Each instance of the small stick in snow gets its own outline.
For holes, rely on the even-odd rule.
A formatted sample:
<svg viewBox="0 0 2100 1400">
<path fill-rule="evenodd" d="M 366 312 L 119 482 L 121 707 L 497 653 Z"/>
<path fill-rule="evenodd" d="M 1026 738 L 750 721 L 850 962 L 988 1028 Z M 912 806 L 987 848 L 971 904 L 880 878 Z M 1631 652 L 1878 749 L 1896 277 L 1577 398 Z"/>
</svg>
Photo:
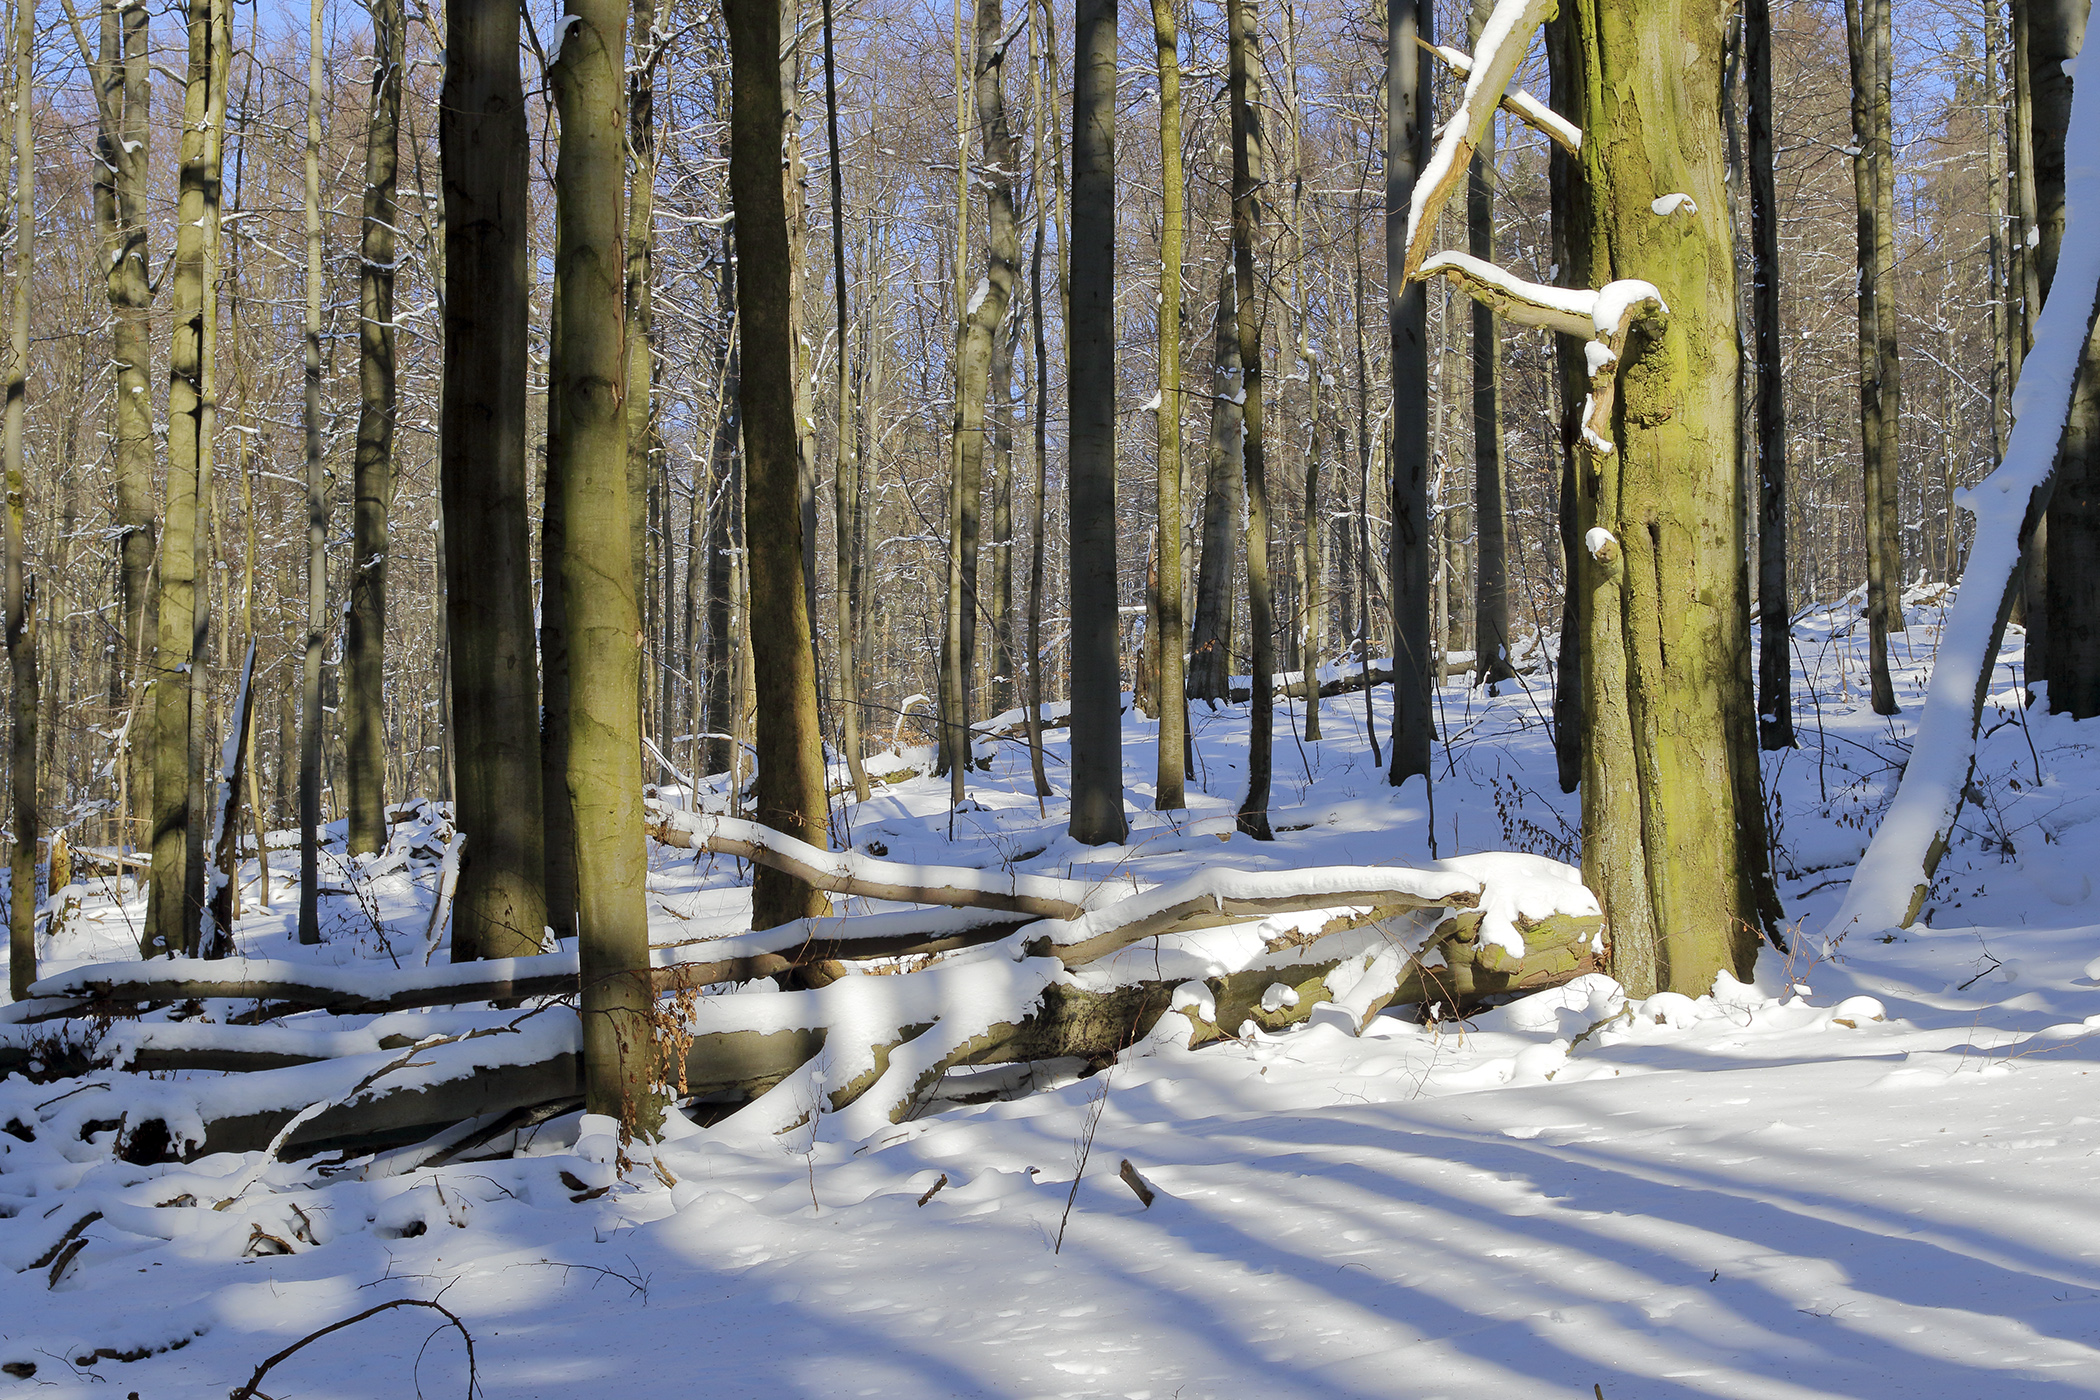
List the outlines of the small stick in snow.
<svg viewBox="0 0 2100 1400">
<path fill-rule="evenodd" d="M 948 1184 L 950 1178 L 943 1172 L 934 1184 L 918 1198 L 917 1205 L 922 1208 L 941 1190 Z"/>
<path fill-rule="evenodd" d="M 1135 1193 L 1145 1209 L 1149 1209 L 1155 1198 L 1155 1190 L 1142 1176 L 1127 1158 L 1122 1160 L 1118 1177 Z"/>
</svg>

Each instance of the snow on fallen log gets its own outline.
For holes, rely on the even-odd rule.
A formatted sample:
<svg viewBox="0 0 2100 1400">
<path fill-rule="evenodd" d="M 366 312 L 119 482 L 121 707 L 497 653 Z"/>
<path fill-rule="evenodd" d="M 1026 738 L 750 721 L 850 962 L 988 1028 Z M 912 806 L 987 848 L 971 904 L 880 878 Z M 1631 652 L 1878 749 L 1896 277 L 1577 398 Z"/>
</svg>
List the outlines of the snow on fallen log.
<svg viewBox="0 0 2100 1400">
<path fill-rule="evenodd" d="M 2013 398 L 2014 427 L 2002 462 L 1986 479 L 1956 496 L 1975 519 L 1974 539 L 1959 590 L 1942 626 L 1939 649 L 1899 788 L 1854 873 L 1841 907 L 1820 932 L 1826 947 L 1856 929 L 1867 933 L 1912 924 L 1922 910 L 1973 773 L 1978 727 L 2016 590 L 2022 553 L 2054 490 L 2057 453 L 2079 365 L 2100 302 L 2100 82 L 2076 87 L 2065 149 L 2067 220 L 2057 270 Z"/>
<path fill-rule="evenodd" d="M 872 858 L 858 853 L 824 850 L 754 822 L 675 810 L 654 801 L 645 804 L 651 837 L 666 845 L 736 856 L 795 876 L 822 890 L 905 903 L 975 907 L 1062 918 L 1075 917 L 1102 894 L 1102 885 L 1090 882 L 961 867 L 917 865 Z"/>
<path fill-rule="evenodd" d="M 1475 906 L 1484 891 L 1479 879 L 1456 870 L 1423 870 L 1374 866 L 1334 867 L 1259 873 L 1214 868 L 1071 919 L 1043 920 L 1022 930 L 1031 954 L 1057 957 L 1070 967 L 1083 964 L 1155 935 L 1281 912 L 1363 909 L 1397 912 L 1422 908 Z"/>
</svg>

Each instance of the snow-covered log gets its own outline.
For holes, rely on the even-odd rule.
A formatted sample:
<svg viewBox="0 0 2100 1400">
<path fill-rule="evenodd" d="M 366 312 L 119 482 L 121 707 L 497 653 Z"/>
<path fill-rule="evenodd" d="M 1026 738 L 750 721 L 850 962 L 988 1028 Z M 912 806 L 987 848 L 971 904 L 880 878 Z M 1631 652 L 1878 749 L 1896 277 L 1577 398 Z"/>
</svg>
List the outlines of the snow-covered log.
<svg viewBox="0 0 2100 1400">
<path fill-rule="evenodd" d="M 758 824 L 731 818 L 680 811 L 652 802 L 646 805 L 650 836 L 662 844 L 735 856 L 793 875 L 822 890 L 898 902 L 1001 910 L 1058 918 L 1076 917 L 1100 891 L 1100 886 L 1087 882 L 948 866 L 924 866 L 882 860 L 856 853 L 827 851 Z"/>
<path fill-rule="evenodd" d="M 1958 594 L 1942 625 L 1940 647 L 1898 790 L 1854 873 L 1842 905 L 1821 932 L 1827 945 L 1856 929 L 1870 933 L 1916 920 L 1945 851 L 1973 769 L 1978 727 L 2018 583 L 2021 555 L 2054 490 L 2057 453 L 2082 352 L 2093 327 L 2100 291 L 2100 82 L 2076 87 L 2067 139 L 2066 230 L 2051 291 L 2037 323 L 2035 346 L 2026 359 L 2013 400 L 2014 425 L 2002 463 L 1988 478 L 1956 496 L 1975 519 L 1974 537 Z"/>
<path fill-rule="evenodd" d="M 1136 895 L 1070 920 L 1044 920 L 1022 930 L 1029 951 L 1040 956 L 1057 956 L 1067 967 L 1089 963 L 1150 937 L 1244 921 L 1280 913 L 1333 909 L 1345 920 L 1359 909 L 1380 920 L 1411 909 L 1473 907 L 1481 900 L 1483 882 L 1459 871 L 1362 866 L 1256 873 L 1225 869 L 1206 870 L 1185 880 Z"/>
</svg>

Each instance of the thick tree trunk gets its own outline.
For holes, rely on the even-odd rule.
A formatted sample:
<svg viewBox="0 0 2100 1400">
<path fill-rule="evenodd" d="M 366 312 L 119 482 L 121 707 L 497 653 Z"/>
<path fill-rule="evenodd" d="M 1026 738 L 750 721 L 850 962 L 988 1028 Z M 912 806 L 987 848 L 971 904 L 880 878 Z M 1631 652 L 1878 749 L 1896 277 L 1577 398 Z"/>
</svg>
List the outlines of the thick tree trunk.
<svg viewBox="0 0 2100 1400">
<path fill-rule="evenodd" d="M 559 434 L 550 441 L 550 490 L 560 493 L 563 534 L 559 564 L 569 665 L 566 713 L 555 718 L 567 731 L 567 791 L 573 815 L 586 1103 L 588 1111 L 617 1117 L 627 1131 L 653 1136 L 660 1121 L 648 948 L 639 710 L 640 626 L 633 569 L 625 379 L 629 361 L 625 306 L 626 0 L 568 0 L 566 34 L 550 75 L 562 123 L 555 187 L 557 223 L 555 270 L 561 302 L 550 353 L 549 398 L 559 415 Z"/>
<path fill-rule="evenodd" d="M 98 46 L 93 68 L 98 114 L 95 208 L 103 242 L 106 296 L 111 310 L 113 521 L 117 538 L 119 630 L 109 671 L 111 708 L 130 717 L 123 742 L 124 783 L 132 802 L 150 802 L 152 744 L 143 742 L 136 716 L 145 697 L 151 641 L 151 598 L 156 534 L 153 509 L 155 444 L 148 379 L 151 359 L 149 319 L 154 290 L 148 265 L 149 242 L 144 203 L 147 196 L 151 97 L 147 6 L 101 0 Z M 128 850 L 137 837 L 126 827 L 119 832 L 119 844 Z"/>
<path fill-rule="evenodd" d="M 751 571 L 749 632 L 766 640 L 753 654 L 756 688 L 757 820 L 819 847 L 826 844 L 828 808 L 804 578 L 793 389 L 796 362 L 790 296 L 792 272 L 781 162 L 780 16 L 772 0 L 731 0 L 727 7 L 734 80 L 730 174 L 738 264 L 737 300 L 743 358 L 738 388 L 746 456 L 746 551 Z M 776 871 L 760 870 L 753 881 L 753 927 L 760 928 L 829 911 L 829 900 L 805 883 Z"/>
<path fill-rule="evenodd" d="M 1596 282 L 1635 277 L 1654 283 L 1668 314 L 1653 306 L 1612 344 L 1621 361 L 1608 429 L 1613 447 L 1586 446 L 1580 501 L 1585 592 L 1583 846 L 1585 880 L 1603 901 L 1611 934 L 1610 969 L 1633 996 L 1658 988 L 1702 994 L 1722 969 L 1747 979 L 1759 929 L 1776 910 L 1767 859 L 1751 697 L 1735 377 L 1735 289 L 1724 185 L 1723 137 L 1715 104 L 1698 96 L 1719 91 L 1722 0 L 1578 0 L 1573 14 L 1584 139 L 1581 153 L 1592 196 L 1585 226 L 1572 231 Z M 1648 56 L 1654 33 L 1685 35 L 1684 68 L 1665 72 Z M 1695 206 L 1659 218 L 1651 203 L 1670 192 L 1688 194 Z"/>
<path fill-rule="evenodd" d="M 1183 174 L 1178 36 L 1173 0 L 1153 0 L 1152 8 L 1160 99 L 1162 210 L 1160 244 L 1158 456 L 1156 506 L 1159 535 L 1157 609 L 1157 700 L 1159 722 L 1154 808 L 1165 811 L 1185 808 L 1187 721 L 1182 541 L 1184 537 L 1181 364 L 1182 268 L 1184 237 Z"/>
<path fill-rule="evenodd" d="M 1215 706 L 1226 699 L 1232 675 L 1232 642 L 1243 476 L 1244 424 L 1234 271 L 1229 254 L 1221 270 L 1214 318 L 1210 422 L 1194 627 L 1190 643 L 1187 694 Z"/>
<path fill-rule="evenodd" d="M 447 9 L 446 72 L 439 113 L 446 213 L 445 342 L 440 458 L 446 549 L 447 606 L 458 827 L 471 840 L 452 914 L 454 960 L 520 955 L 539 950 L 546 922 L 539 729 L 525 443 L 527 276 L 526 125 L 519 71 L 519 11 L 499 0 L 455 0 Z"/>
<path fill-rule="evenodd" d="M 36 219 L 33 117 L 34 4 L 18 0 L 14 38 L 13 147 L 15 159 L 13 285 L 4 417 L 4 605 L 5 643 L 11 670 L 10 800 L 13 841 L 10 876 L 10 979 L 12 1000 L 23 1001 L 37 976 L 35 936 L 37 855 L 40 827 L 38 804 L 38 724 L 40 701 L 36 650 L 35 599 L 26 557 L 24 438 Z M 51 892 L 61 888 L 54 857 Z"/>
<path fill-rule="evenodd" d="M 201 838 L 202 815 L 191 810 L 192 702 L 186 675 L 204 659 L 195 653 L 194 626 L 199 605 L 196 583 L 199 495 L 206 412 L 204 381 L 207 217 L 215 47 L 212 0 L 188 0 L 188 62 L 180 152 L 168 432 L 168 486 L 159 562 L 153 800 L 153 877 L 141 954 L 179 954 L 192 946 L 201 912 L 193 891 L 196 882 L 190 854 Z"/>
<path fill-rule="evenodd" d="M 1779 216 L 1774 175 L 1770 0 L 1745 0 L 1744 21 L 1748 119 L 1748 165 L 1752 236 L 1754 347 L 1756 378 L 1755 410 L 1758 492 L 1759 734 L 1764 749 L 1792 748 L 1795 743 L 1791 699 L 1790 615 L 1787 576 L 1787 457 L 1779 277 Z"/>
<path fill-rule="evenodd" d="M 2082 719 L 2100 714 L 2100 332 L 2088 340 L 2059 450 L 2056 485 L 2046 519 L 2045 647 L 2040 666 L 2030 659 L 2027 678 L 2048 680 L 2049 710 Z M 2032 0 L 2028 5 L 2028 54 L 2032 112 L 2029 135 L 2034 157 L 2037 245 L 2032 253 L 2043 298 L 2052 284 L 2064 229 L 2066 149 L 2072 82 L 2064 68 L 2083 49 L 2090 0 Z"/>
<path fill-rule="evenodd" d="M 1067 338 L 1069 350 L 1069 565 L 1071 636 L 1071 837 L 1083 844 L 1119 843 L 1127 836 L 1122 790 L 1116 515 L 1116 333 L 1114 295 L 1115 204 L 1116 7 L 1113 0 L 1079 0 L 1076 14 L 1072 173 L 1072 268 Z"/>
<path fill-rule="evenodd" d="M 354 466 L 353 549 L 345 638 L 344 720 L 349 853 L 382 851 L 386 843 L 384 659 L 389 518 L 394 491 L 395 339 L 393 312 L 399 114 L 405 55 L 405 16 L 400 0 L 372 0 L 375 52 L 367 141 L 360 272 L 360 404 Z"/>
<path fill-rule="evenodd" d="M 543 885 L 547 925 L 559 937 L 576 936 L 579 920 L 576 817 L 568 782 L 570 759 L 568 718 L 572 702 L 568 598 L 562 563 L 568 552 L 567 511 L 569 498 L 562 479 L 570 456 L 563 440 L 565 400 L 559 393 L 549 393 L 546 399 L 539 560 L 538 654 L 540 682 L 539 763 L 542 798 Z M 549 344 L 562 343 L 565 291 L 559 277 L 549 291 Z"/>
<path fill-rule="evenodd" d="M 1432 641 L 1430 629 L 1430 558 L 1433 547 L 1429 497 L 1429 437 L 1426 296 L 1422 286 L 1395 276 L 1387 280 L 1393 398 L 1389 585 L 1393 628 L 1394 698 L 1388 781 L 1396 787 L 1419 775 L 1428 782 L 1435 728 L 1431 705 L 1433 669 L 1441 659 L 1441 638 Z M 1386 245 L 1389 268 L 1405 265 L 1408 213 L 1418 173 L 1428 157 L 1430 126 L 1427 56 L 1418 50 L 1417 39 L 1433 41 L 1432 12 L 1417 0 L 1387 0 Z"/>
<path fill-rule="evenodd" d="M 299 942 L 313 946 L 321 941 L 318 917 L 321 805 L 321 724 L 322 670 L 327 624 L 326 542 L 329 520 L 329 492 L 324 463 L 321 337 L 324 269 L 320 200 L 320 156 L 324 11 L 322 0 L 310 0 L 304 167 L 305 271 L 303 416 L 307 528 L 306 623 L 301 656 L 301 694 L 299 792 L 301 838 Z"/>
</svg>

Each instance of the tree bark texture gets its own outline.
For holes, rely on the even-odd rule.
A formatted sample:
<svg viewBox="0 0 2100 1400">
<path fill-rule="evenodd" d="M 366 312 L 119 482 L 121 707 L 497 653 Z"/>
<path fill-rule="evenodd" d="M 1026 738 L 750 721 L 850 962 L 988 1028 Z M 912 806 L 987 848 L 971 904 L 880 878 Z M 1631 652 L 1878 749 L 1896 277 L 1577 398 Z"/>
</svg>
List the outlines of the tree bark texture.
<svg viewBox="0 0 2100 1400">
<path fill-rule="evenodd" d="M 38 838 L 38 724 L 40 705 L 34 589 L 28 574 L 26 547 L 24 438 L 36 219 L 32 76 L 36 11 L 32 0 L 18 0 L 13 45 L 14 73 L 12 142 L 15 160 L 13 273 L 4 418 L 4 551 L 4 629 L 11 676 L 9 782 L 13 841 L 10 866 L 10 979 L 12 1000 L 23 1001 L 38 972 L 35 932 Z"/>
<path fill-rule="evenodd" d="M 1068 487 L 1071 644 L 1071 837 L 1084 844 L 1120 843 L 1129 829 L 1123 812 L 1116 550 L 1116 337 L 1114 291 L 1115 203 L 1116 8 L 1113 0 L 1078 0 L 1075 32 L 1070 303 L 1068 315 L 1070 447 Z"/>
<path fill-rule="evenodd" d="M 1471 303 L 1471 406 L 1474 447 L 1474 499 L 1476 530 L 1474 611 L 1475 679 L 1495 692 L 1516 674 L 1508 656 L 1510 619 L 1507 551 L 1506 468 L 1502 426 L 1501 339 L 1499 323 L 1493 310 L 1476 299 Z M 1481 129 L 1468 172 L 1466 212 L 1469 254 L 1485 261 L 1494 261 L 1496 149 L 1493 115 Z M 1475 41 L 1492 8 L 1492 0 L 1474 0 L 1472 30 Z"/>
<path fill-rule="evenodd" d="M 519 11 L 501 0 L 455 0 L 447 9 L 447 62 L 440 111 L 446 217 L 445 352 L 440 454 L 458 825 L 470 841 L 453 910 L 454 960 L 538 952 L 546 923 L 539 728 L 525 447 L 528 284 L 527 271 L 526 122 L 520 78 Z"/>
<path fill-rule="evenodd" d="M 1153 0 L 1152 7 L 1160 99 L 1162 209 L 1160 256 L 1157 516 L 1159 533 L 1157 610 L 1158 670 L 1156 685 L 1159 720 L 1155 807 L 1161 811 L 1185 808 L 1187 722 L 1182 540 L 1184 535 L 1181 362 L 1182 266 L 1184 238 L 1183 175 L 1178 35 L 1173 0 Z"/>
<path fill-rule="evenodd" d="M 1245 520 L 1251 647 L 1253 656 L 1247 791 L 1236 817 L 1237 828 L 1258 840 L 1273 840 L 1269 819 L 1273 726 L 1274 621 L 1269 562 L 1269 527 L 1263 411 L 1262 303 L 1256 292 L 1254 249 L 1262 220 L 1256 182 L 1266 173 L 1262 156 L 1262 134 L 1251 85 L 1257 31 L 1256 0 L 1228 0 L 1229 58 L 1233 178 L 1232 252 L 1245 427 L 1244 467 L 1247 505 Z"/>
<path fill-rule="evenodd" d="M 1587 226 L 1573 230 L 1597 282 L 1637 277 L 1655 284 L 1669 312 L 1633 324 L 1617 348 L 1619 381 L 1609 425 L 1614 450 L 1586 447 L 1579 481 L 1585 603 L 1583 826 L 1584 877 L 1606 907 L 1611 972 L 1635 996 L 1660 988 L 1700 995 L 1723 969 L 1747 978 L 1759 930 L 1773 911 L 1751 698 L 1734 356 L 1735 293 L 1718 105 L 1699 96 L 1718 92 L 1725 13 L 1721 0 L 1575 0 L 1572 25 L 1590 199 Z M 1685 35 L 1684 67 L 1666 71 L 1651 60 L 1654 34 Z M 1690 195 L 1699 212 L 1658 217 L 1651 202 L 1675 192 Z"/>
<path fill-rule="evenodd" d="M 322 671 L 327 625 L 326 543 L 329 520 L 329 499 L 322 420 L 322 312 L 324 297 L 323 235 L 320 213 L 320 165 L 324 0 L 310 0 L 304 165 L 305 272 L 303 416 L 307 528 L 306 625 L 302 646 L 299 793 L 301 838 L 299 942 L 313 946 L 321 941 L 318 916 L 321 803 L 321 727 Z"/>
<path fill-rule="evenodd" d="M 375 49 L 366 155 L 359 291 L 359 361 L 360 403 L 354 464 L 353 541 L 345 630 L 343 707 L 349 853 L 383 851 L 387 840 L 385 780 L 387 743 L 384 695 L 384 655 L 389 517 L 394 492 L 395 378 L 394 288 L 396 191 L 401 90 L 404 73 L 406 17 L 400 0 L 372 0 Z"/>
<path fill-rule="evenodd" d="M 1234 270 L 1229 253 L 1220 272 L 1213 331 L 1210 420 L 1194 625 L 1190 643 L 1187 694 L 1215 706 L 1226 699 L 1232 676 L 1232 641 L 1243 478 L 1244 423 Z"/>
<path fill-rule="evenodd" d="M 1408 283 L 1396 276 L 1388 279 L 1388 310 L 1393 388 L 1391 468 L 1391 533 L 1389 574 L 1393 635 L 1394 687 L 1389 780 L 1395 787 L 1418 775 L 1428 782 L 1435 730 L 1431 702 L 1434 669 L 1441 653 L 1441 639 L 1432 640 L 1430 628 L 1432 527 L 1429 498 L 1429 381 L 1425 290 L 1419 282 Z M 1418 49 L 1417 39 L 1434 42 L 1432 12 L 1418 0 L 1387 0 L 1386 245 L 1388 268 L 1405 266 L 1408 211 L 1418 173 L 1428 157 L 1430 131 L 1428 57 Z"/>
<path fill-rule="evenodd" d="M 1774 178 L 1771 0 L 1745 0 L 1744 25 L 1747 89 L 1748 165 L 1752 244 L 1756 451 L 1758 488 L 1759 728 L 1762 748 L 1790 749 L 1795 743 L 1791 698 L 1790 612 L 1786 562 L 1787 524 L 1786 506 L 1787 464 L 1779 274 L 1779 213 Z"/>
<path fill-rule="evenodd" d="M 728 0 L 734 86 L 730 174 L 738 265 L 737 300 L 742 360 L 738 388 L 745 452 L 746 551 L 750 564 L 750 632 L 767 642 L 753 653 L 756 685 L 757 821 L 815 845 L 826 845 L 828 808 L 804 576 L 793 387 L 797 360 L 792 338 L 790 253 L 781 160 L 780 16 L 773 0 Z M 762 928 L 830 910 L 825 895 L 791 876 L 762 868 L 754 877 L 752 926 Z"/>
<path fill-rule="evenodd" d="M 549 74 L 560 113 L 560 149 L 555 182 L 557 229 L 554 267 L 562 304 L 550 353 L 549 397 L 559 405 L 560 433 L 550 444 L 550 488 L 560 491 L 563 530 L 559 560 L 569 667 L 568 697 L 561 723 L 567 739 L 566 784 L 573 818 L 586 1110 L 616 1117 L 627 1131 L 652 1137 L 660 1123 L 646 905 L 647 854 L 642 822 L 640 671 L 642 638 L 633 571 L 627 408 L 625 150 L 626 136 L 626 0 L 569 0 L 565 38 Z"/>
<path fill-rule="evenodd" d="M 2039 667 L 2031 659 L 2026 675 L 2048 680 L 2049 709 L 2081 719 L 2100 715 L 2100 331 L 2088 340 L 2059 450 L 2056 485 L 2046 519 L 2045 649 Z M 2032 109 L 2030 139 L 2034 157 L 2038 243 L 2033 254 L 2043 297 L 2052 283 L 2064 229 L 2066 152 L 2072 81 L 2064 71 L 2065 61 L 2083 51 L 2090 0 L 2028 0 L 2028 56 Z"/>
</svg>

